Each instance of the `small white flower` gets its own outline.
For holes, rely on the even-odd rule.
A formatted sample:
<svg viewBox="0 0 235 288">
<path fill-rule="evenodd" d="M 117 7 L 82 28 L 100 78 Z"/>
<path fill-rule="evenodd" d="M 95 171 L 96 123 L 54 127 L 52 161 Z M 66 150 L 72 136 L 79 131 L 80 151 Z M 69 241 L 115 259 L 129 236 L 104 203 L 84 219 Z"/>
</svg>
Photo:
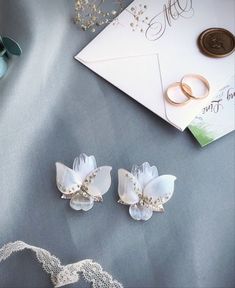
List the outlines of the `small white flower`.
<svg viewBox="0 0 235 288">
<path fill-rule="evenodd" d="M 119 170 L 118 173 L 119 180 L 118 191 L 120 199 L 119 202 L 126 205 L 130 205 L 129 212 L 132 218 L 136 220 L 147 220 L 152 217 L 153 211 L 162 212 L 164 211 L 163 204 L 170 200 L 173 194 L 174 190 L 174 182 L 176 179 L 176 177 L 172 175 L 165 175 L 159 176 L 157 168 L 154 166 L 150 166 L 148 162 L 144 162 L 141 166 L 133 166 L 131 173 L 129 171 L 122 169 Z"/>
<path fill-rule="evenodd" d="M 93 156 L 88 156 L 85 154 L 81 154 L 79 157 L 75 158 L 73 165 L 73 170 L 63 164 L 58 162 L 56 164 L 56 182 L 58 188 L 62 194 L 61 198 L 66 199 L 70 199 L 70 205 L 72 209 L 86 211 L 90 210 L 93 206 L 95 201 L 98 202 L 102 201 L 102 195 L 106 193 L 109 189 L 111 184 L 111 177 L 110 173 L 113 167 L 107 166 L 97 167 L 95 157 Z"/>
</svg>

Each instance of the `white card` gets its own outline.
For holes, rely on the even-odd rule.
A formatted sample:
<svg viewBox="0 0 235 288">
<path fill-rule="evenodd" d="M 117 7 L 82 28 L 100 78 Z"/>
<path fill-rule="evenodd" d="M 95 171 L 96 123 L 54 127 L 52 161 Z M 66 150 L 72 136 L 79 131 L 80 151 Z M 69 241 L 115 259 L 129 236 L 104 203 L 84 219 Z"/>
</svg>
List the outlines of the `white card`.
<svg viewBox="0 0 235 288">
<path fill-rule="evenodd" d="M 224 87 L 219 90 L 217 94 L 209 104 L 203 108 L 200 114 L 196 116 L 196 117 L 189 126 L 190 130 L 202 147 L 209 144 L 227 134 L 235 130 L 235 74 L 227 83 Z"/>
<path fill-rule="evenodd" d="M 233 74 L 234 66 L 234 55 L 219 59 L 207 57 L 200 52 L 197 43 L 197 39 L 201 32 L 208 28 L 215 27 L 221 27 L 229 30 L 234 34 L 234 0 L 171 0 L 148 0 L 142 1 L 136 0 L 125 10 L 88 45 L 78 54 L 75 58 L 146 107 L 182 131 L 186 128 L 206 104 L 210 101 L 212 96 L 224 85 L 229 76 Z M 165 100 L 165 93 L 168 86 L 174 82 L 179 81 L 187 73 L 201 74 L 209 81 L 211 88 L 209 97 L 203 100 L 192 100 L 188 105 L 177 107 L 170 104 Z"/>
</svg>

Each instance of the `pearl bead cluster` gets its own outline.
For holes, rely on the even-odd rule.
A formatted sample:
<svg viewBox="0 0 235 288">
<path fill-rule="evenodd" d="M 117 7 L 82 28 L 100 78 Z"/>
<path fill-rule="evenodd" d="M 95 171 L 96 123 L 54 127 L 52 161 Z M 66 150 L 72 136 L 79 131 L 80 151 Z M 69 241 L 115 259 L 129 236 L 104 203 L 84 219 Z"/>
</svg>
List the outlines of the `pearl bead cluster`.
<svg viewBox="0 0 235 288">
<path fill-rule="evenodd" d="M 130 179 L 130 180 L 133 184 L 133 188 L 139 198 L 139 200 L 138 204 L 139 204 L 148 208 L 151 208 L 155 210 L 161 210 L 160 207 L 169 199 L 169 195 L 167 195 L 163 197 L 159 197 L 156 199 L 151 198 L 153 197 L 148 197 L 143 195 L 143 191 L 137 186 L 137 182 L 138 183 L 134 176 L 133 176 L 130 174 L 126 173 L 125 176 Z M 119 203 L 124 204 L 123 201 L 119 200 Z"/>
<path fill-rule="evenodd" d="M 154 210 L 162 210 L 160 209 L 161 207 L 169 198 L 168 196 L 163 197 L 159 197 L 156 199 L 154 201 L 152 197 L 148 197 L 141 195 L 139 195 L 140 199 L 139 204 L 148 208 L 152 208 Z"/>
<path fill-rule="evenodd" d="M 97 174 L 100 170 L 100 168 L 97 168 L 89 175 L 87 177 L 84 181 L 83 185 L 81 186 L 80 191 L 78 191 L 79 194 L 86 198 L 90 198 L 90 197 L 96 202 L 102 202 L 102 196 L 93 196 L 89 194 L 89 185 L 93 183 L 95 178 L 96 178 Z"/>
<path fill-rule="evenodd" d="M 81 185 L 77 184 L 74 185 L 68 188 L 67 188 L 59 183 L 58 179 L 57 181 L 57 185 L 59 190 L 66 196 L 71 196 L 71 197 L 78 192 L 79 192 L 80 188 L 81 190 Z"/>
<path fill-rule="evenodd" d="M 142 192 L 139 186 L 137 185 L 138 183 L 135 177 L 130 174 L 126 173 L 125 176 L 130 179 L 130 180 L 133 184 L 133 188 L 136 193 L 138 196 L 143 194 L 142 193 Z"/>
</svg>

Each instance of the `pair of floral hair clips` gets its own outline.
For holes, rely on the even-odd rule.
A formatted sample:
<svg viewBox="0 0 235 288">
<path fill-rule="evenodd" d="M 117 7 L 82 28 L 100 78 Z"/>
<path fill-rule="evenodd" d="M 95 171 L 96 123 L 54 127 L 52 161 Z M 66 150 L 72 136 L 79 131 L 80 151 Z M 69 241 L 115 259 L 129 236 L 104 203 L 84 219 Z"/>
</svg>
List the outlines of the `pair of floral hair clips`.
<svg viewBox="0 0 235 288">
<path fill-rule="evenodd" d="M 174 182 L 177 178 L 172 175 L 163 175 L 159 176 L 158 171 L 156 166 L 151 166 L 147 161 L 140 166 L 134 165 L 131 172 L 124 169 L 118 169 L 118 192 L 120 199 L 118 202 L 125 205 L 130 205 L 129 210 L 130 216 L 136 220 L 147 220 L 151 218 L 154 211 L 159 212 L 164 212 L 163 204 L 170 200 L 174 191 Z M 62 195 L 61 199 L 69 199 L 71 208 L 78 210 L 88 211 L 92 208 L 95 202 L 103 202 L 103 196 L 109 189 L 111 185 L 111 173 L 112 167 L 108 166 L 103 166 L 97 167 L 96 161 L 94 156 L 88 156 L 82 153 L 79 157 L 75 158 L 72 169 L 59 162 L 56 163 L 56 180 L 57 186 Z"/>
</svg>

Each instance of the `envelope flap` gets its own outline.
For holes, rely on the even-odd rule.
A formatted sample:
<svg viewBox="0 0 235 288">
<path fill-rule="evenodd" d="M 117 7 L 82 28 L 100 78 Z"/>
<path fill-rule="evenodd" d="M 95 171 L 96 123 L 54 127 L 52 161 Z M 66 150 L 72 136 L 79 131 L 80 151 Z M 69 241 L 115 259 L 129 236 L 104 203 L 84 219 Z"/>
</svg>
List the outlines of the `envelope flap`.
<svg viewBox="0 0 235 288">
<path fill-rule="evenodd" d="M 136 56 L 143 55 L 147 55 L 156 53 L 156 51 L 151 47 L 144 45 L 136 45 L 134 41 L 130 41 L 130 37 L 126 34 L 120 31 L 124 28 L 120 26 L 115 33 L 111 32 L 109 26 L 105 29 L 107 33 L 101 33 L 91 42 L 79 53 L 74 57 L 78 60 L 81 60 L 85 62 L 97 62 L 102 61 Z"/>
<path fill-rule="evenodd" d="M 133 57 L 125 57 L 113 60 L 96 62 L 83 62 L 81 59 L 80 61 L 85 65 L 108 81 L 123 91 L 129 96 L 133 97 L 133 92 L 135 96 L 134 99 L 153 112 L 157 114 L 161 117 L 166 120 L 164 101 L 162 94 L 162 89 L 161 74 L 159 70 L 158 55 L 153 53 L 152 55 L 148 55 Z"/>
</svg>

